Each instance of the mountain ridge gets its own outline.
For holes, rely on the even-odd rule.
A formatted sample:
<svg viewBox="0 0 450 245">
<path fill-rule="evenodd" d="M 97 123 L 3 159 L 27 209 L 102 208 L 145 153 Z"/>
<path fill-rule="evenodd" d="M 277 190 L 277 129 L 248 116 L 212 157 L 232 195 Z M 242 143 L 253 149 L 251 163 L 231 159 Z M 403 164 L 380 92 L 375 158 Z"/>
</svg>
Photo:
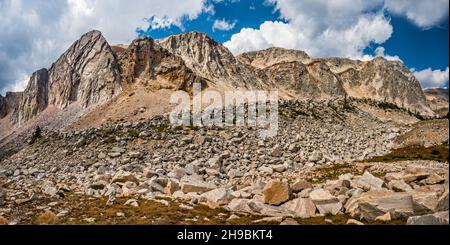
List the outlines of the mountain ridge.
<svg viewBox="0 0 450 245">
<path fill-rule="evenodd" d="M 224 46 L 202 32 L 190 32 L 171 36 L 157 40 L 147 37 L 138 38 L 129 45 L 111 46 L 99 31 L 94 30 L 87 33 L 71 45 L 51 67 L 42 69 L 34 73 L 30 79 L 27 87 L 23 93 L 10 93 L 5 97 L 0 97 L 0 118 L 10 115 L 13 124 L 21 125 L 36 117 L 51 105 L 62 111 L 74 103 L 83 110 L 103 104 L 122 93 L 127 84 L 139 82 L 154 89 L 163 88 L 188 91 L 194 82 L 200 82 L 205 87 L 217 88 L 219 91 L 236 89 L 279 90 L 283 97 L 304 100 L 323 100 L 348 97 L 363 98 L 384 102 L 388 102 L 425 116 L 435 115 L 428 105 L 420 84 L 410 71 L 401 62 L 392 62 L 380 57 L 369 61 L 361 61 L 342 58 L 312 58 L 303 51 L 274 48 L 246 53 L 235 56 Z"/>
</svg>

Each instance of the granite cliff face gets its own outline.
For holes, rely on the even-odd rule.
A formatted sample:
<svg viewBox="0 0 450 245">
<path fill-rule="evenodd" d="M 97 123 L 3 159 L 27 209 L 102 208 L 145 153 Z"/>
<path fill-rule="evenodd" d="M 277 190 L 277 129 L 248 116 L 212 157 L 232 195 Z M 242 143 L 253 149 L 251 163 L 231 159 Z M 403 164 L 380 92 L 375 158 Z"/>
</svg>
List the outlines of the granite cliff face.
<svg viewBox="0 0 450 245">
<path fill-rule="evenodd" d="M 301 62 L 309 63 L 311 60 L 308 55 L 302 51 L 288 50 L 277 48 L 272 48 L 267 50 L 248 53 L 235 57 L 227 48 L 213 40 L 204 34 L 196 32 L 191 32 L 186 34 L 176 35 L 158 41 L 159 44 L 174 54 L 183 58 L 188 66 L 195 72 L 211 81 L 211 87 L 228 87 L 240 89 L 256 89 L 265 90 L 278 89 L 282 94 L 286 95 L 290 98 L 308 99 L 313 98 L 321 100 L 339 96 L 344 96 L 345 93 L 338 78 L 331 73 L 325 64 L 311 64 L 309 67 Z"/>
<path fill-rule="evenodd" d="M 10 94 L 5 98 L 2 97 L 0 105 L 1 111 L 0 115 L 4 116 L 12 112 L 11 122 L 21 124 L 26 122 L 38 115 L 50 105 L 54 106 L 59 109 L 63 110 L 73 103 L 77 102 L 81 108 L 86 108 L 92 105 L 109 101 L 110 99 L 121 92 L 121 84 L 119 69 L 115 56 L 111 48 L 99 31 L 92 31 L 84 35 L 69 48 L 48 70 L 44 68 L 33 73 L 24 92 L 14 96 Z"/>
<path fill-rule="evenodd" d="M 332 73 L 325 63 L 319 62 L 308 64 L 306 65 L 297 61 L 293 61 L 291 62 L 284 62 L 272 65 L 264 69 L 270 80 L 275 84 L 277 88 L 285 90 L 295 98 L 302 99 L 325 100 L 338 97 L 344 97 L 346 93 L 339 78 Z"/>
<path fill-rule="evenodd" d="M 258 69 L 264 70 L 276 87 L 286 89 L 297 94 L 301 98 L 324 99 L 348 95 L 349 97 L 370 99 L 383 102 L 388 102 L 422 115 L 433 117 L 434 113 L 430 108 L 423 93 L 419 82 L 413 75 L 400 61 L 389 61 L 383 58 L 376 58 L 370 61 L 361 61 L 342 58 L 334 58 L 312 59 L 305 53 L 301 51 L 276 48 L 271 48 L 266 50 L 245 53 L 238 56 L 238 60 L 251 65 Z"/>
<path fill-rule="evenodd" d="M 42 69 L 35 72 L 30 79 L 27 87 L 21 97 L 20 102 L 14 116 L 13 121 L 18 122 L 25 122 L 27 121 L 47 108 L 48 104 L 48 73 L 47 69 Z"/>
<path fill-rule="evenodd" d="M 346 93 L 340 80 L 330 69 L 327 64 L 321 61 L 311 59 L 305 52 L 296 50 L 291 50 L 279 48 L 270 48 L 265 50 L 246 53 L 239 55 L 238 58 L 241 62 L 249 65 L 265 74 L 273 87 L 283 91 L 292 97 L 298 99 L 304 99 L 325 100 L 338 97 L 344 97 Z"/>
<path fill-rule="evenodd" d="M 84 35 L 65 52 L 51 68 L 49 72 L 49 104 L 55 105 L 58 108 L 63 109 L 73 102 L 78 102 L 85 108 L 93 104 L 105 102 L 109 100 L 121 91 L 120 76 L 118 64 L 111 48 L 100 32 L 96 31 L 92 31 Z"/>
</svg>

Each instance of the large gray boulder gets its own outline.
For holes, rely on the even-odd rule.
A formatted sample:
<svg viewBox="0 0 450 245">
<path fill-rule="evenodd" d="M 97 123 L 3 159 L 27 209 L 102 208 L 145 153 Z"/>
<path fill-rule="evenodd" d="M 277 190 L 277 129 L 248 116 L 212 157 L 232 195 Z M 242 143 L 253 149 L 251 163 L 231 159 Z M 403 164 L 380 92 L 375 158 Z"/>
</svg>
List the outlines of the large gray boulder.
<svg viewBox="0 0 450 245">
<path fill-rule="evenodd" d="M 407 225 L 449 225 L 449 211 L 443 211 L 445 212 L 440 212 L 438 213 L 421 216 L 416 216 L 408 218 L 407 223 Z"/>
<path fill-rule="evenodd" d="M 365 189 L 372 190 L 377 190 L 382 189 L 384 185 L 384 181 L 374 176 L 369 172 L 365 172 L 359 179 L 357 182 L 357 185 L 360 186 Z"/>
<path fill-rule="evenodd" d="M 310 198 L 317 208 L 322 215 L 329 215 L 327 214 L 335 215 L 339 213 L 341 211 L 342 207 L 342 203 L 337 198 L 330 194 L 327 190 L 322 189 L 318 189 L 313 191 L 310 193 Z"/>
<path fill-rule="evenodd" d="M 370 221 L 389 212 L 391 213 L 393 219 L 404 218 L 414 215 L 414 207 L 412 195 L 407 193 L 398 193 L 386 190 L 375 190 L 364 193 L 359 196 L 354 196 L 348 200 L 345 206 L 346 213 L 353 217 Z"/>
<path fill-rule="evenodd" d="M 215 208 L 226 205 L 230 202 L 231 198 L 232 198 L 231 193 L 228 189 L 224 188 L 218 188 L 202 194 L 202 195 L 207 201 L 208 206 L 212 208 Z"/>
<path fill-rule="evenodd" d="M 218 187 L 214 184 L 203 181 L 193 178 L 189 178 L 187 179 L 183 179 L 180 184 L 181 186 L 181 191 L 184 193 L 188 193 L 193 192 L 198 193 L 202 193 L 210 191 L 215 189 Z"/>
<path fill-rule="evenodd" d="M 316 206 L 313 201 L 309 198 L 298 198 L 283 204 L 283 208 L 284 208 L 288 211 L 294 215 L 294 217 L 303 218 L 308 218 L 313 217 L 316 213 Z"/>
</svg>

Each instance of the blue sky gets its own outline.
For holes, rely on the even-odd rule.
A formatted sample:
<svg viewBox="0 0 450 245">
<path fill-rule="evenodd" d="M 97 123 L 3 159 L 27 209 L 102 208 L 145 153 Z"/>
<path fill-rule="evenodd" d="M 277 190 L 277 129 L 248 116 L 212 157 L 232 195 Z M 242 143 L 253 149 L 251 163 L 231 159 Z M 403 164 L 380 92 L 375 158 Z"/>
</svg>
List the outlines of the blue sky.
<svg viewBox="0 0 450 245">
<path fill-rule="evenodd" d="M 428 70 L 439 72 L 444 72 L 448 66 L 449 41 L 448 36 L 448 14 L 438 21 L 429 26 L 422 26 L 417 24 L 406 16 L 402 16 L 399 14 L 390 14 L 389 10 L 381 10 L 376 7 L 367 12 L 377 13 L 382 12 L 393 28 L 392 34 L 384 41 L 379 43 L 371 42 L 362 50 L 362 55 L 377 56 L 376 49 L 383 46 L 385 55 L 395 56 L 399 58 L 404 62 L 407 67 L 416 71 Z M 194 30 L 206 33 L 217 41 L 225 43 L 231 39 L 232 35 L 236 34 L 243 28 L 249 28 L 258 29 L 261 24 L 267 21 L 280 21 L 288 24 L 289 19 L 284 18 L 275 4 L 271 4 L 264 1 L 249 0 L 231 1 L 224 0 L 218 3 L 210 2 L 214 7 L 213 13 L 209 12 L 204 12 L 195 19 L 183 21 L 181 26 L 172 25 L 166 28 L 153 29 L 150 27 L 146 29 L 137 31 L 138 35 L 146 35 L 156 38 L 162 38 L 173 34 L 177 34 Z M 224 20 L 233 25 L 233 28 L 224 30 L 213 29 L 215 20 Z M 434 83 L 440 83 L 439 86 L 444 87 L 448 87 L 448 75 Z M 432 81 L 424 81 L 424 84 L 429 83 L 433 83 Z M 320 53 L 313 56 L 321 56 Z M 268 46 L 278 46 L 275 44 Z M 429 73 L 430 77 L 434 73 Z M 431 78 L 421 78 L 426 80 Z"/>
<path fill-rule="evenodd" d="M 434 69 L 440 69 L 444 70 L 448 67 L 449 55 L 449 39 L 448 18 L 437 27 L 425 30 L 418 27 L 408 21 L 405 18 L 393 17 L 391 21 L 394 28 L 393 36 L 383 45 L 385 48 L 387 53 L 398 55 L 408 67 L 420 70 L 430 67 Z M 373 52 L 373 48 L 366 51 L 367 52 Z"/>
<path fill-rule="evenodd" d="M 157 39 L 169 36 L 173 34 L 179 34 L 188 31 L 198 31 L 206 33 L 217 41 L 222 43 L 230 40 L 231 36 L 243 28 L 258 28 L 263 22 L 268 21 L 281 20 L 279 11 L 273 9 L 273 5 L 267 4 L 259 0 L 241 0 L 237 2 L 231 2 L 224 0 L 223 2 L 217 3 L 212 3 L 214 6 L 214 13 L 203 13 L 196 19 L 188 21 L 185 20 L 182 27 L 175 26 L 171 26 L 167 28 L 157 29 L 148 28 L 145 30 L 139 30 L 137 31 L 139 35 L 147 35 Z M 232 23 L 236 20 L 234 28 L 227 30 L 213 30 L 213 25 L 216 20 L 224 20 L 224 19 Z"/>
<path fill-rule="evenodd" d="M 324 57 L 333 56 L 367 60 L 379 56 L 394 60 L 400 60 L 412 71 L 424 88 L 435 87 L 448 87 L 449 73 L 448 63 L 449 31 L 449 0 L 245 0 L 126 0 L 120 1 L 98 0 L 0 0 L 0 34 L 0 94 L 10 91 L 23 91 L 32 72 L 44 67 L 48 67 L 76 40 L 83 34 L 94 29 L 100 30 L 111 44 L 127 44 L 140 35 L 147 35 L 157 39 L 171 35 L 195 30 L 206 33 L 236 54 L 275 46 L 306 51 L 311 57 Z"/>
<path fill-rule="evenodd" d="M 280 17 L 280 12 L 274 8 L 274 6 L 263 1 L 249 0 L 243 0 L 232 2 L 224 0 L 222 3 L 214 3 L 215 14 L 203 13 L 197 18 L 189 21 L 184 21 L 181 27 L 173 25 L 167 28 L 155 29 L 137 30 L 138 35 L 146 35 L 157 39 L 189 31 L 198 31 L 206 33 L 217 41 L 223 43 L 230 40 L 231 36 L 243 28 L 257 28 L 265 21 L 286 21 Z M 389 16 L 392 25 L 394 29 L 392 36 L 382 45 L 385 49 L 385 53 L 399 56 L 408 67 L 418 70 L 422 70 L 428 68 L 445 70 L 448 66 L 449 40 L 448 17 L 432 28 L 422 28 L 414 24 L 406 18 L 397 16 Z M 236 22 L 234 28 L 227 30 L 213 30 L 214 21 L 218 19 L 222 20 L 224 19 L 232 23 Z M 374 55 L 375 49 L 380 45 L 372 44 L 364 50 L 364 54 Z"/>
</svg>

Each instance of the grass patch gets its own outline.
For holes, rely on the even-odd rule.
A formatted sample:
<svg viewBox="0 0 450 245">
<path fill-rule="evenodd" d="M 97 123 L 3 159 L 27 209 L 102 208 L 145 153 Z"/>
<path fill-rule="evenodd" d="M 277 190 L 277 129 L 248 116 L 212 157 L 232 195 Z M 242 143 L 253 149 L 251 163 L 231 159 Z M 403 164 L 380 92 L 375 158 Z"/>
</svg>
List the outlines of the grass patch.
<svg viewBox="0 0 450 245">
<path fill-rule="evenodd" d="M 306 180 L 311 183 L 316 184 L 323 183 L 327 181 L 328 180 L 336 180 L 341 175 L 349 173 L 356 174 L 361 174 L 356 168 L 356 167 L 349 164 L 338 164 L 334 165 L 321 167 L 313 171 L 310 176 L 307 177 Z"/>
<path fill-rule="evenodd" d="M 134 138 L 138 138 L 140 133 L 138 133 L 140 132 L 134 129 L 132 129 L 128 131 L 128 133 L 129 137 Z"/>
<path fill-rule="evenodd" d="M 384 156 L 375 157 L 366 161 L 367 162 L 393 162 L 397 161 L 418 160 L 428 160 L 442 162 L 449 162 L 449 147 L 447 143 L 439 145 L 426 148 L 422 146 L 411 146 L 394 150 L 390 153 Z"/>
<path fill-rule="evenodd" d="M 169 129 L 170 128 L 169 125 L 162 124 L 160 125 L 149 125 L 149 128 L 157 132 L 163 132 Z"/>
<path fill-rule="evenodd" d="M 104 142 L 107 144 L 112 144 L 116 142 L 115 136 L 108 136 L 108 137 L 104 139 Z"/>
<path fill-rule="evenodd" d="M 58 224 L 69 224 L 73 225 L 86 224 L 85 218 L 95 218 L 94 224 L 101 225 L 115 225 L 119 224 L 126 225 L 208 225 L 216 224 L 233 225 L 252 224 L 252 221 L 263 217 L 251 215 L 239 215 L 239 219 L 227 221 L 227 218 L 232 214 L 226 210 L 221 208 L 215 209 L 211 209 L 203 205 L 194 205 L 192 210 L 188 210 L 180 207 L 181 202 L 177 202 L 169 201 L 170 205 L 166 206 L 158 202 L 140 199 L 138 199 L 139 207 L 134 207 L 123 204 L 128 200 L 124 198 L 117 199 L 115 204 L 111 206 L 106 206 L 106 198 L 98 199 L 84 196 L 75 198 L 88 205 L 73 205 L 69 213 L 66 217 L 59 219 Z M 126 216 L 120 217 L 116 216 L 120 212 Z"/>
<path fill-rule="evenodd" d="M 51 202 L 57 201 L 59 204 L 51 209 L 56 214 L 63 210 L 68 211 L 67 215 L 60 217 L 55 220 L 51 220 L 52 224 L 61 225 L 170 225 L 253 225 L 253 221 L 262 219 L 262 216 L 246 214 L 237 214 L 240 218 L 232 220 L 227 220 L 232 213 L 222 208 L 215 209 L 211 209 L 203 205 L 196 205 L 184 204 L 194 207 L 190 210 L 179 207 L 182 202 L 174 201 L 169 201 L 169 207 L 158 202 L 149 200 L 138 199 L 139 207 L 134 207 L 124 204 L 129 198 L 117 198 L 115 204 L 110 206 L 106 205 L 107 198 L 95 198 L 83 195 L 75 194 L 70 194 L 62 198 L 50 198 L 46 197 L 34 200 L 17 206 L 9 213 L 4 216 L 9 220 L 18 219 L 20 225 L 28 225 L 37 223 L 42 220 L 42 211 L 37 211 L 36 207 L 46 205 Z M 296 218 L 295 220 L 301 225 L 329 225 L 326 219 L 331 220 L 333 225 L 345 225 L 350 217 L 344 214 L 334 216 L 314 217 L 306 219 Z M 402 225 L 406 224 L 406 220 L 395 220 L 387 223 L 375 222 L 365 222 L 366 224 L 377 225 L 385 224 L 394 225 Z M 259 222 L 258 225 L 278 225 L 278 222 L 267 222 Z M 91 223 L 87 222 L 88 219 L 96 219 Z M 117 213 L 123 213 L 123 216 L 118 216 Z M 40 222 L 38 223 L 49 223 L 51 222 Z"/>
<path fill-rule="evenodd" d="M 191 125 L 187 127 L 189 128 L 189 129 L 193 131 L 197 131 L 200 130 L 200 127 Z"/>
</svg>

